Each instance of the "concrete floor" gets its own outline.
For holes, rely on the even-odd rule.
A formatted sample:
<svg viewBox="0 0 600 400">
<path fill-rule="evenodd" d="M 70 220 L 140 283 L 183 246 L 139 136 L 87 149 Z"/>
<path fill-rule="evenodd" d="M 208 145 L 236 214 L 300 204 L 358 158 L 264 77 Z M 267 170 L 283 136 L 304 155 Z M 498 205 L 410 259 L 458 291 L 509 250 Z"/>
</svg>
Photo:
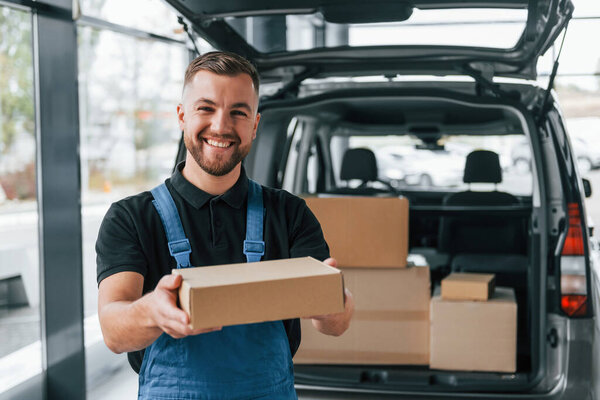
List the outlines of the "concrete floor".
<svg viewBox="0 0 600 400">
<path fill-rule="evenodd" d="M 126 358 L 123 354 L 123 362 L 114 369 L 112 373 L 107 375 L 106 378 L 99 381 L 93 386 L 88 388 L 87 396 L 87 400 L 124 400 L 137 398 L 138 380 L 138 375 L 132 370 L 127 362 Z"/>
</svg>

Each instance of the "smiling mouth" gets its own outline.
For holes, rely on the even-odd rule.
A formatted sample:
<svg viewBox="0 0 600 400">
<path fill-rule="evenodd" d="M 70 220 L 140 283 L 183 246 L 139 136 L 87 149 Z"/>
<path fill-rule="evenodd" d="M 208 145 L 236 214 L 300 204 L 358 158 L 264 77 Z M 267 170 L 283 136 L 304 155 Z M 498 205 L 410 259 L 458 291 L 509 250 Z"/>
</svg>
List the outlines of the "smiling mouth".
<svg viewBox="0 0 600 400">
<path fill-rule="evenodd" d="M 223 148 L 227 148 L 233 145 L 233 141 L 227 141 L 217 140 L 209 138 L 203 138 L 202 140 L 209 145 L 213 147 Z"/>
</svg>

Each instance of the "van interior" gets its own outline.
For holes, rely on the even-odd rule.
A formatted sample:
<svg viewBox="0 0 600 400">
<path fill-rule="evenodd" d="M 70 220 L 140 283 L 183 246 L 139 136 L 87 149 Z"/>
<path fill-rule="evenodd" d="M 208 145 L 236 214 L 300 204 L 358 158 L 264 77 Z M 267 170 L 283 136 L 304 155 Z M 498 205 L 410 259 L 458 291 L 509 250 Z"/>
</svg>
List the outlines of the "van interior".
<svg viewBox="0 0 600 400">
<path fill-rule="evenodd" d="M 545 343 L 541 338 L 544 310 L 544 280 L 540 278 L 541 260 L 545 253 L 537 231 L 532 229 L 532 213 L 540 204 L 540 186 L 533 162 L 514 161 L 511 153 L 523 154 L 523 144 L 533 161 L 531 142 L 537 133 L 532 117 L 526 108 L 510 101 L 470 95 L 472 87 L 464 84 L 465 93 L 413 88 L 344 89 L 293 100 L 261 104 L 262 117 L 256 142 L 245 165 L 250 175 L 265 183 L 301 195 L 344 196 L 405 196 L 409 201 L 409 253 L 424 255 L 430 268 L 432 293 L 439 289 L 441 280 L 452 272 L 480 272 L 496 274 L 496 285 L 514 288 L 517 304 L 517 373 L 442 371 L 423 366 L 397 365 L 296 365 L 296 383 L 324 386 L 399 390 L 458 391 L 520 391 L 535 385 L 540 375 Z"/>
</svg>

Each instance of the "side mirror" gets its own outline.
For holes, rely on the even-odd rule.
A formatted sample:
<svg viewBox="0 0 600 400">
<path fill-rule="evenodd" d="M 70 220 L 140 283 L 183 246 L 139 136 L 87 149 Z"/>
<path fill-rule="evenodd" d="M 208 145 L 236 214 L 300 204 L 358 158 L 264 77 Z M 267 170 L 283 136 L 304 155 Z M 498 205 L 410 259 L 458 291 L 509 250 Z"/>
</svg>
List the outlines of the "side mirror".
<svg viewBox="0 0 600 400">
<path fill-rule="evenodd" d="M 591 183 L 588 179 L 584 178 L 582 178 L 583 185 L 585 197 L 589 199 L 592 195 L 592 188 Z"/>
</svg>

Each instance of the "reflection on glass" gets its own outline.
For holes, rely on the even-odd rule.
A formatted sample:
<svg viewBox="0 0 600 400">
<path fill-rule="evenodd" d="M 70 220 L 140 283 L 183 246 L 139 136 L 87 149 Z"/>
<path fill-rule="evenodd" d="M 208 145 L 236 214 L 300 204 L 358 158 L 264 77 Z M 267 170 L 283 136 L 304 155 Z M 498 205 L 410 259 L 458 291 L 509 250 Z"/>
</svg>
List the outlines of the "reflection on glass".
<svg viewBox="0 0 600 400">
<path fill-rule="evenodd" d="M 38 244 L 38 221 L 36 191 L 35 142 L 31 33 L 31 14 L 5 7 L 0 7 L 0 393 L 20 383 L 41 371 L 40 314 Z"/>
<path fill-rule="evenodd" d="M 81 8 L 83 14 L 111 22 L 117 24 L 137 29 L 180 40 L 184 40 L 186 35 L 177 20 L 177 15 L 174 10 L 167 5 L 164 1 L 158 0 L 80 0 Z"/>
<path fill-rule="evenodd" d="M 109 31 L 82 26 L 78 31 L 79 85 L 81 153 L 83 259 L 85 336 L 88 388 L 93 390 L 102 376 L 96 357 L 101 354 L 104 361 L 111 355 L 103 343 L 97 317 L 97 293 L 95 251 L 94 247 L 101 221 L 110 204 L 119 199 L 151 188 L 171 175 L 181 134 L 177 122 L 176 107 L 180 100 L 184 72 L 188 62 L 188 50 L 183 46 L 165 44 L 161 42 L 138 39 Z"/>
</svg>

